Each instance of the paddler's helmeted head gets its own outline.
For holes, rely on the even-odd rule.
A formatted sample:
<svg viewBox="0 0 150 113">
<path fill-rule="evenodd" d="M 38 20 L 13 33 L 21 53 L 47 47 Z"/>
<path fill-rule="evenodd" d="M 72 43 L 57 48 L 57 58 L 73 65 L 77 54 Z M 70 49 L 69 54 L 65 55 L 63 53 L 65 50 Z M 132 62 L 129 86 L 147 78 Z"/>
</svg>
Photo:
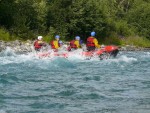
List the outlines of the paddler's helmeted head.
<svg viewBox="0 0 150 113">
<path fill-rule="evenodd" d="M 94 32 L 95 31 L 91 32 L 91 36 L 93 37 L 97 34 Z"/>
<path fill-rule="evenodd" d="M 63 43 L 60 39 L 59 42 L 60 46 L 64 45 L 63 44 Z"/>
<path fill-rule="evenodd" d="M 42 36 L 38 36 L 38 40 L 42 40 L 43 37 Z"/>
<path fill-rule="evenodd" d="M 77 36 L 76 35 L 75 40 L 79 40 L 78 41 L 81 39 L 79 38 L 81 37 Z"/>
<path fill-rule="evenodd" d="M 58 36 L 57 34 L 55 37 L 56 40 L 59 40 L 60 38 L 59 34 Z"/>
</svg>

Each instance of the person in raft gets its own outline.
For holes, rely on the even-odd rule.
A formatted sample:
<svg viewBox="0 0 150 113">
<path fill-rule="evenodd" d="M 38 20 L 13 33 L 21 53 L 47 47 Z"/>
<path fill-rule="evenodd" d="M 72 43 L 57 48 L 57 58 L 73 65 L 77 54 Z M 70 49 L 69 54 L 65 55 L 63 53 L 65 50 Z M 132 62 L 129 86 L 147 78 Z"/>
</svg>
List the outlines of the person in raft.
<svg viewBox="0 0 150 113">
<path fill-rule="evenodd" d="M 57 35 L 55 36 L 55 40 L 53 40 L 50 42 L 51 48 L 55 51 L 53 52 L 57 52 L 60 47 L 60 43 L 59 42 L 60 37 L 61 36 Z"/>
<path fill-rule="evenodd" d="M 36 51 L 40 51 L 43 46 L 47 46 L 46 45 L 42 40 L 43 37 L 42 36 L 38 36 L 37 40 L 34 42 L 34 47 Z"/>
<path fill-rule="evenodd" d="M 75 40 L 70 41 L 70 46 L 68 47 L 68 51 L 75 50 L 81 47 L 80 42 L 80 38 L 81 37 L 77 36 L 76 35 Z"/>
<path fill-rule="evenodd" d="M 88 51 L 93 51 L 97 48 L 100 48 L 100 44 L 99 46 L 98 41 L 95 37 L 96 33 L 93 31 L 92 33 L 91 31 L 91 36 L 87 38 L 87 41 L 86 46 Z"/>
<path fill-rule="evenodd" d="M 63 41 L 59 40 L 59 45 L 61 48 L 64 44 Z"/>
</svg>

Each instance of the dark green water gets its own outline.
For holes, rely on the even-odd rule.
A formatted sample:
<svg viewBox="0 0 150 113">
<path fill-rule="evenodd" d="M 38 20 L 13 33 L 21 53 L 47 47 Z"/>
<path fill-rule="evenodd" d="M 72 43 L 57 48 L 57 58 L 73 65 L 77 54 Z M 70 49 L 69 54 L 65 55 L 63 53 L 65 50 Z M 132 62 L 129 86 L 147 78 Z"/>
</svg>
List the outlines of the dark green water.
<svg viewBox="0 0 150 113">
<path fill-rule="evenodd" d="M 48 59 L 38 59 L 29 54 L 27 55 L 17 55 L 7 50 L 0 53 L 0 113 L 150 113 L 150 52 L 121 52 L 116 59 L 112 59 L 100 61 L 95 59 L 91 60 L 85 60 L 78 58 L 72 58 L 66 59 L 62 58 Z"/>
</svg>

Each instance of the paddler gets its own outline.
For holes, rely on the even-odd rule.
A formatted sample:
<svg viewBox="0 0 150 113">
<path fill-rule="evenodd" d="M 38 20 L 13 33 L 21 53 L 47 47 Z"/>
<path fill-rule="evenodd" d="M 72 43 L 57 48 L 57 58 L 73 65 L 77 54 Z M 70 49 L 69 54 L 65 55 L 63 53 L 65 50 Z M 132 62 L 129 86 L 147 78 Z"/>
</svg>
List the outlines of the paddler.
<svg viewBox="0 0 150 113">
<path fill-rule="evenodd" d="M 60 43 L 59 42 L 60 37 L 61 36 L 57 35 L 55 36 L 55 40 L 53 40 L 50 42 L 51 48 L 55 51 L 53 52 L 57 52 L 60 47 Z"/>
<path fill-rule="evenodd" d="M 68 47 L 68 51 L 75 50 L 79 48 L 81 48 L 80 42 L 80 38 L 81 37 L 77 36 L 76 35 L 75 40 L 70 41 L 70 46 Z"/>
<path fill-rule="evenodd" d="M 100 48 L 100 44 L 99 46 L 98 41 L 95 37 L 96 33 L 93 31 L 92 33 L 91 31 L 91 36 L 87 38 L 87 41 L 86 46 L 88 51 L 93 51 L 97 48 Z"/>
<path fill-rule="evenodd" d="M 34 42 L 34 47 L 36 51 L 40 51 L 43 46 L 47 46 L 46 45 L 42 40 L 43 37 L 42 36 L 38 36 L 37 40 Z"/>
</svg>

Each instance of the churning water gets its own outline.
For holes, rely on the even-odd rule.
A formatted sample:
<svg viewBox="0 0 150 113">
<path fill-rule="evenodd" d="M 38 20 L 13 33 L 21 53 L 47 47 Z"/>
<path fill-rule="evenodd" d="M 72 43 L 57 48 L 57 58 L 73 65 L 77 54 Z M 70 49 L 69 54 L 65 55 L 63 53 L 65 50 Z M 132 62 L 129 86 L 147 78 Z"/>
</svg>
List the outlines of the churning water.
<svg viewBox="0 0 150 113">
<path fill-rule="evenodd" d="M 0 53 L 0 113 L 150 113 L 150 52 L 122 52 L 114 59 L 103 60 L 101 61 L 97 59 L 85 60 L 82 58 L 76 56 L 68 59 L 63 58 L 59 58 L 46 59 L 48 58 L 40 59 L 36 58 L 33 53 L 23 54 L 19 55 L 15 54 L 12 50 L 8 49 Z"/>
</svg>

